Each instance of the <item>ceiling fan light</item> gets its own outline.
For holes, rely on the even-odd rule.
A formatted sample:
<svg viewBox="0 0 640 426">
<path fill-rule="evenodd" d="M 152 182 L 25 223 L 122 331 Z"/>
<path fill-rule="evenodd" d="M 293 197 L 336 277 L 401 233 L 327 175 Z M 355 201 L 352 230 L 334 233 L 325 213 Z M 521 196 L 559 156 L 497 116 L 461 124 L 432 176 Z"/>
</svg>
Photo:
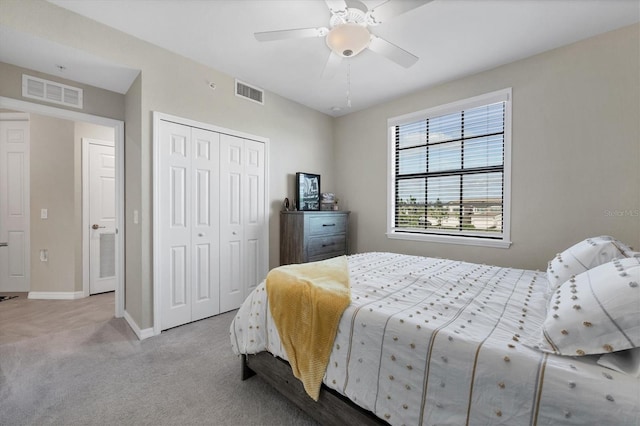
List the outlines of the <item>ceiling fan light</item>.
<svg viewBox="0 0 640 426">
<path fill-rule="evenodd" d="M 371 36 L 368 30 L 363 25 L 352 23 L 345 23 L 337 25 L 331 29 L 326 38 L 326 42 L 330 49 L 337 54 L 343 57 L 351 57 L 356 55 L 366 48 L 369 44 Z"/>
</svg>

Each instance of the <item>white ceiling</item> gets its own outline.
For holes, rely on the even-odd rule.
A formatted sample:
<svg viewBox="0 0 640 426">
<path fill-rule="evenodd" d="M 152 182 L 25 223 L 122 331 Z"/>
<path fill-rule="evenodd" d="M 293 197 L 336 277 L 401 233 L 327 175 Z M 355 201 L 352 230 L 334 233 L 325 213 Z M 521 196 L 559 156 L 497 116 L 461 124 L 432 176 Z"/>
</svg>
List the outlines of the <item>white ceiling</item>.
<svg viewBox="0 0 640 426">
<path fill-rule="evenodd" d="M 370 29 L 373 33 L 418 56 L 420 60 L 410 68 L 406 69 L 367 49 L 357 56 L 343 61 L 333 79 L 323 79 L 321 75 L 330 52 L 323 38 L 314 38 L 259 42 L 253 36 L 254 32 L 296 28 L 327 27 L 330 13 L 324 0 L 48 0 L 53 3 L 214 68 L 242 80 L 330 115 L 338 116 L 383 102 L 413 91 L 472 74 L 637 22 L 640 18 L 640 0 L 435 0 Z M 61 75 L 66 78 L 124 93 L 135 77 L 137 71 L 111 64 L 92 55 L 29 36 L 0 27 L 0 60 L 57 75 L 55 64 L 67 67 Z M 351 107 L 347 109 L 347 72 L 349 66 Z M 361 0 L 370 9 L 385 0 Z M 17 48 L 27 42 L 30 49 Z"/>
</svg>

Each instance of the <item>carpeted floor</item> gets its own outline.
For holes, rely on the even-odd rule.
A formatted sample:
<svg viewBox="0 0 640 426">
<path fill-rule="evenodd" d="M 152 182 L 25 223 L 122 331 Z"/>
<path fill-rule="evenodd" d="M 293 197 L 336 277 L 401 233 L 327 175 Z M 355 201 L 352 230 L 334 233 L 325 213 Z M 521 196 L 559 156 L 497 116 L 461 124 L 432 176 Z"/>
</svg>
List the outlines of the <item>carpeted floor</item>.
<svg viewBox="0 0 640 426">
<path fill-rule="evenodd" d="M 228 328 L 235 311 L 166 331 L 160 335 L 140 342 L 123 319 L 113 318 L 105 322 L 0 345 L 0 425 L 287 425 L 316 425 L 316 423 L 257 376 L 245 381 L 240 381 L 240 360 L 230 350 Z"/>
</svg>

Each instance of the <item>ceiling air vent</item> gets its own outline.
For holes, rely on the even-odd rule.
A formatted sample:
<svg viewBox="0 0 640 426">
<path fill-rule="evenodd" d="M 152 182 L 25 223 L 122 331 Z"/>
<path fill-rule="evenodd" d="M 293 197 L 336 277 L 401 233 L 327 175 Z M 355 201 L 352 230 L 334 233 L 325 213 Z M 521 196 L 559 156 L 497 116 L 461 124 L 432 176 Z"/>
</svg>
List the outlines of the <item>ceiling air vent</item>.
<svg viewBox="0 0 640 426">
<path fill-rule="evenodd" d="M 236 85 L 236 96 L 242 97 L 251 101 L 264 105 L 264 91 L 254 86 L 249 85 L 236 79 L 235 81 Z"/>
<path fill-rule="evenodd" d="M 83 108 L 83 91 L 82 89 L 43 79 L 23 74 L 22 85 L 22 96 L 47 102 L 78 108 Z"/>
</svg>

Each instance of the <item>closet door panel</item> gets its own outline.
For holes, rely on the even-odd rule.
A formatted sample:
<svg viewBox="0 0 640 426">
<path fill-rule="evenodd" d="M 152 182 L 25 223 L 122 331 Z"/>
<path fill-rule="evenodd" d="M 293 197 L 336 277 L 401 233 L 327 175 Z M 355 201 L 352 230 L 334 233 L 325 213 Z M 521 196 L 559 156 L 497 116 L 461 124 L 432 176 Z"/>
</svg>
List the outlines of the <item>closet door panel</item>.
<svg viewBox="0 0 640 426">
<path fill-rule="evenodd" d="M 170 172 L 169 199 L 169 222 L 171 229 L 179 233 L 187 229 L 187 196 L 188 188 L 186 187 L 187 183 L 187 167 L 169 167 Z"/>
<path fill-rule="evenodd" d="M 259 283 L 265 278 L 265 274 L 263 274 L 259 267 L 260 263 L 260 256 L 262 251 L 260 246 L 262 242 L 258 239 L 249 239 L 246 241 L 245 256 L 245 295 L 247 295 L 256 288 Z"/>
<path fill-rule="evenodd" d="M 245 140 L 244 148 L 246 161 L 244 166 L 244 179 L 246 188 L 243 201 L 246 208 L 244 212 L 244 230 L 246 263 L 245 286 L 246 295 L 253 290 L 265 276 L 269 266 L 264 264 L 265 252 L 268 243 L 264 237 L 264 231 L 267 226 L 265 207 L 265 160 L 264 143 L 249 140 Z"/>
<path fill-rule="evenodd" d="M 187 274 L 189 261 L 187 258 L 187 247 L 183 246 L 174 246 L 171 249 L 169 268 L 170 266 L 169 282 L 171 299 L 169 308 L 177 310 L 187 306 L 188 300 L 189 288 Z"/>
<path fill-rule="evenodd" d="M 192 180 L 189 172 L 191 165 L 190 150 L 191 131 L 189 127 L 162 121 L 158 148 L 161 152 L 159 170 L 160 187 L 165 189 L 159 195 L 160 212 L 159 217 L 160 222 L 161 272 L 160 277 L 156 277 L 160 282 L 162 309 L 162 329 L 170 328 L 191 321 L 191 282 L 192 278 L 190 213 Z"/>
<path fill-rule="evenodd" d="M 228 226 L 239 227 L 242 225 L 242 221 L 241 217 L 242 211 L 241 203 L 242 181 L 242 177 L 240 173 L 233 172 L 229 172 L 227 176 L 228 182 L 227 193 L 229 194 L 224 207 L 222 208 L 226 210 L 226 223 Z"/>
<path fill-rule="evenodd" d="M 219 134 L 217 133 L 196 128 L 192 128 L 192 142 L 193 152 L 191 164 L 192 173 L 195 184 L 192 189 L 193 193 L 191 237 L 193 254 L 192 263 L 192 321 L 215 315 L 220 312 L 219 287 L 219 189 Z"/>
<path fill-rule="evenodd" d="M 240 306 L 246 295 L 244 287 L 245 274 L 244 269 L 245 258 L 244 253 L 244 211 L 245 207 L 243 198 L 245 182 L 243 178 L 244 170 L 244 139 L 222 134 L 220 138 L 220 178 L 221 182 L 220 205 L 220 223 L 221 227 L 220 244 L 221 248 L 220 259 L 220 308 L 222 312 L 234 309 Z"/>
<path fill-rule="evenodd" d="M 226 311 L 237 308 L 236 301 L 240 299 L 240 304 L 244 298 L 242 283 L 242 278 L 244 274 L 243 266 L 244 260 L 242 254 L 242 241 L 228 241 L 225 246 L 226 257 L 226 263 L 228 267 L 228 275 L 221 286 L 221 291 L 224 295 L 222 302 L 221 311 Z"/>
</svg>

